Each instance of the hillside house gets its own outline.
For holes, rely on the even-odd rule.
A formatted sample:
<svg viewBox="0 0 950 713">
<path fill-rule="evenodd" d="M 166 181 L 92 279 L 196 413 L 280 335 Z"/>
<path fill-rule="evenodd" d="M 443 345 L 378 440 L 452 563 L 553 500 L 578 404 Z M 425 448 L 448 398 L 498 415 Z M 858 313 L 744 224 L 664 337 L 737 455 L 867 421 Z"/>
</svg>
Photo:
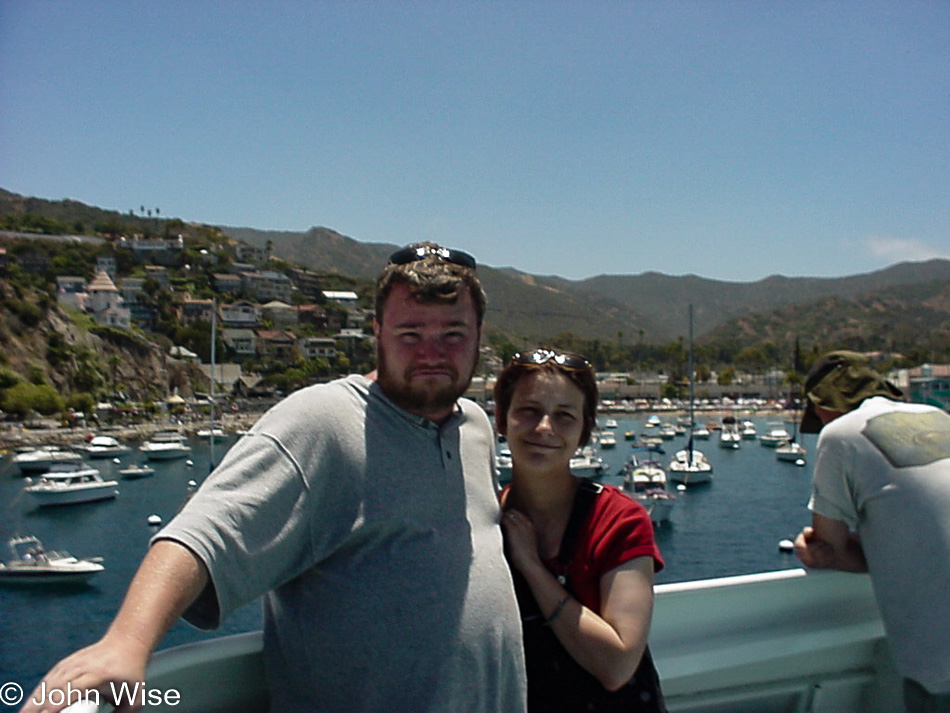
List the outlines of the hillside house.
<svg viewBox="0 0 950 713">
<path fill-rule="evenodd" d="M 264 357 L 269 357 L 281 361 L 288 362 L 297 358 L 296 347 L 296 340 L 292 334 L 278 330 L 256 330 L 258 355 Z"/>
<path fill-rule="evenodd" d="M 87 288 L 87 297 L 85 303 L 85 308 L 99 324 L 128 330 L 131 326 L 131 314 L 129 309 L 123 306 L 123 300 L 116 286 L 105 272 L 99 272 Z"/>
<path fill-rule="evenodd" d="M 87 282 L 85 278 L 76 276 L 61 276 L 56 278 L 57 286 L 57 302 L 62 306 L 80 310 L 84 310 L 87 296 Z"/>
<path fill-rule="evenodd" d="M 227 305 L 221 305 L 219 311 L 222 323 L 225 327 L 236 328 L 252 328 L 258 325 L 260 321 L 260 313 L 259 308 L 255 303 L 248 301 L 240 301 Z"/>
<path fill-rule="evenodd" d="M 221 337 L 223 342 L 236 358 L 253 358 L 257 356 L 257 338 L 253 329 L 238 329 L 226 328 L 221 331 Z"/>
<path fill-rule="evenodd" d="M 264 263 L 267 259 L 267 254 L 266 249 L 245 243 L 238 243 L 234 248 L 234 254 L 238 261 L 248 263 Z"/>
<path fill-rule="evenodd" d="M 290 302 L 294 289 L 293 284 L 286 275 L 272 271 L 265 271 L 261 272 L 242 272 L 240 276 L 242 281 L 242 287 L 247 295 L 252 295 L 260 302 L 275 300 Z"/>
<path fill-rule="evenodd" d="M 215 273 L 213 276 L 213 281 L 216 292 L 233 295 L 239 295 L 242 288 L 241 279 L 238 275 L 234 275 L 225 273 Z"/>
<path fill-rule="evenodd" d="M 324 298 L 329 302 L 335 303 L 344 308 L 349 310 L 358 308 L 358 296 L 356 292 L 350 291 L 323 291 Z"/>
<path fill-rule="evenodd" d="M 311 325 L 316 329 L 325 332 L 328 328 L 328 323 L 327 312 L 322 306 L 314 304 L 297 305 L 293 308 L 297 311 L 297 323 Z"/>
<path fill-rule="evenodd" d="M 207 299 L 193 299 L 187 298 L 183 300 L 181 310 L 181 318 L 183 323 L 191 324 L 198 320 L 202 320 L 209 323 L 212 321 L 212 316 L 215 308 L 213 300 Z"/>
<path fill-rule="evenodd" d="M 337 355 L 336 341 L 332 338 L 324 337 L 305 337 L 297 340 L 297 348 L 302 357 L 309 360 L 319 358 L 323 358 L 331 361 L 335 359 Z"/>
<path fill-rule="evenodd" d="M 298 312 L 290 305 L 279 300 L 275 300 L 260 306 L 261 316 L 270 322 L 275 328 L 280 329 L 288 328 L 297 324 L 298 316 Z"/>
</svg>

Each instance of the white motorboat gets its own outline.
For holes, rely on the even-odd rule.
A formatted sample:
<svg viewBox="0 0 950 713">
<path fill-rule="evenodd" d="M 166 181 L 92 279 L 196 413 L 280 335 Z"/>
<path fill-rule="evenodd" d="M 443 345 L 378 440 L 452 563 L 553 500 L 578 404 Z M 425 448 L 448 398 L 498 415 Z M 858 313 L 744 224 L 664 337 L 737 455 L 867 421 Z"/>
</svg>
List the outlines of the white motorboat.
<svg viewBox="0 0 950 713">
<path fill-rule="evenodd" d="M 605 421 L 605 429 L 614 429 L 618 428 L 618 423 L 614 418 L 610 418 Z"/>
<path fill-rule="evenodd" d="M 785 427 L 783 422 L 777 421 L 772 421 L 767 423 L 765 432 L 759 436 L 759 441 L 762 446 L 776 448 L 793 438 Z"/>
<path fill-rule="evenodd" d="M 617 444 L 616 435 L 611 431 L 603 431 L 599 437 L 599 444 L 602 449 L 608 449 L 615 448 Z"/>
<path fill-rule="evenodd" d="M 658 430 L 659 437 L 663 440 L 673 440 L 677 435 L 675 426 L 671 423 L 662 423 Z"/>
<path fill-rule="evenodd" d="M 103 480 L 99 471 L 84 464 L 57 464 L 39 477 L 37 482 L 24 488 L 24 492 L 32 496 L 39 506 L 46 506 L 76 504 L 114 498 L 118 495 L 117 480 Z"/>
<path fill-rule="evenodd" d="M 0 584 L 40 584 L 85 582 L 91 577 L 105 569 L 100 557 L 79 559 L 64 551 L 46 551 L 39 539 L 33 536 L 11 538 L 8 543 L 11 553 L 11 559 L 0 563 Z"/>
<path fill-rule="evenodd" d="M 691 440 L 687 448 L 676 452 L 669 465 L 668 472 L 670 481 L 685 485 L 691 485 L 711 482 L 713 469 L 705 454 L 692 447 Z"/>
<path fill-rule="evenodd" d="M 736 449 L 740 448 L 741 436 L 737 420 L 733 415 L 727 415 L 722 418 L 722 423 L 719 435 L 719 447 L 729 449 Z"/>
<path fill-rule="evenodd" d="M 165 431 L 154 434 L 152 438 L 141 445 L 139 451 L 150 460 L 171 460 L 186 457 L 192 452 L 183 435 L 177 430 Z"/>
<path fill-rule="evenodd" d="M 214 424 L 207 428 L 199 429 L 196 434 L 198 438 L 206 440 L 213 438 L 219 441 L 223 440 L 227 438 L 227 433 L 221 425 L 218 424 Z"/>
<path fill-rule="evenodd" d="M 711 433 L 708 427 L 704 424 L 696 424 L 693 428 L 691 433 L 694 440 L 709 440 Z"/>
<path fill-rule="evenodd" d="M 740 434 L 743 440 L 756 440 L 758 437 L 757 430 L 754 422 L 750 420 L 743 420 L 740 427 Z"/>
<path fill-rule="evenodd" d="M 783 713 L 800 710 L 815 713 L 890 713 L 901 710 L 901 679 L 895 668 L 868 576 L 828 571 L 790 570 L 691 582 L 658 585 L 649 641 L 669 713 L 724 713 L 728 712 Z M 226 710 L 259 713 L 269 710 L 261 631 L 211 639 L 158 652 L 149 665 L 146 682 L 149 690 L 176 691 L 174 707 L 146 707 L 146 711 L 166 710 L 170 713 L 208 713 Z"/>
<path fill-rule="evenodd" d="M 667 474 L 657 460 L 651 459 L 639 460 L 636 455 L 632 454 L 622 471 L 623 476 L 622 489 L 627 495 L 644 506 L 655 524 L 661 524 L 669 521 L 677 497 L 666 490 Z"/>
<path fill-rule="evenodd" d="M 123 468 L 118 471 L 121 476 L 128 479 L 134 479 L 146 477 L 153 475 L 155 471 L 152 467 L 146 464 L 133 464 L 133 465 Z"/>
<path fill-rule="evenodd" d="M 786 462 L 792 462 L 798 464 L 804 465 L 807 454 L 807 451 L 801 444 L 794 440 L 790 440 L 774 449 L 778 460 Z"/>
<path fill-rule="evenodd" d="M 595 455 L 593 450 L 589 445 L 577 450 L 570 460 L 570 468 L 573 474 L 580 477 L 596 479 L 604 475 L 606 471 L 607 467 L 601 458 Z"/>
<path fill-rule="evenodd" d="M 82 461 L 82 456 L 74 451 L 63 449 L 58 446 L 49 445 L 40 447 L 36 449 L 18 453 L 10 461 L 19 467 L 20 473 L 24 475 L 42 473 L 48 471 L 54 464 L 73 463 L 78 463 Z"/>
<path fill-rule="evenodd" d="M 115 437 L 99 435 L 94 437 L 89 442 L 73 447 L 77 450 L 90 459 L 111 458 L 129 454 L 132 450 L 131 446 L 120 443 Z"/>
</svg>

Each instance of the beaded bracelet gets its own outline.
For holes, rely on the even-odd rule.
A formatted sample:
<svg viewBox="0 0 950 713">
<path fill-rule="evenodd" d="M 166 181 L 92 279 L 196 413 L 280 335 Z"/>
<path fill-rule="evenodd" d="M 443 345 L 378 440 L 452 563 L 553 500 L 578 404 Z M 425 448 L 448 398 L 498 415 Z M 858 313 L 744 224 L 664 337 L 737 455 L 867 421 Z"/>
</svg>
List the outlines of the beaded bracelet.
<svg viewBox="0 0 950 713">
<path fill-rule="evenodd" d="M 565 595 L 559 602 L 553 612 L 544 622 L 544 626 L 549 626 L 556 620 L 571 597 L 570 595 Z"/>
</svg>

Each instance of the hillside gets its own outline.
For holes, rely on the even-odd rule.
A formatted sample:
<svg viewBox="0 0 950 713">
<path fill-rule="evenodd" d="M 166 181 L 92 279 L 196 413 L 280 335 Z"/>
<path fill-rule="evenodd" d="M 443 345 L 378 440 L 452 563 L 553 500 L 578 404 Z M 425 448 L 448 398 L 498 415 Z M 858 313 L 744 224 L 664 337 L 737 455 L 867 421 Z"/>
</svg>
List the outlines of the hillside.
<svg viewBox="0 0 950 713">
<path fill-rule="evenodd" d="M 807 305 L 833 297 L 848 301 L 867 294 L 867 304 L 874 304 L 873 294 L 881 290 L 932 283 L 950 284 L 950 260 L 932 260 L 927 262 L 898 264 L 876 272 L 837 278 L 820 278 L 773 276 L 751 283 L 724 282 L 691 275 L 671 276 L 649 271 L 635 276 L 605 275 L 576 282 L 553 276 L 536 276 L 513 269 L 480 266 L 479 271 L 489 297 L 488 329 L 515 341 L 539 341 L 566 331 L 586 339 L 663 344 L 688 335 L 687 305 L 694 304 L 694 330 L 698 338 L 713 342 L 722 338 L 718 329 L 736 319 L 756 314 L 766 326 L 774 319 L 787 331 L 804 336 L 821 334 L 823 344 L 834 344 L 840 337 L 832 331 L 815 329 L 806 321 L 799 322 L 785 314 L 772 316 L 773 311 Z M 271 240 L 275 255 L 321 269 L 335 269 L 370 281 L 396 246 L 377 243 L 362 243 L 325 228 L 313 228 L 306 233 L 260 231 L 244 228 L 220 227 L 224 233 L 263 248 Z M 915 322 L 932 318 L 931 308 L 921 308 L 909 299 L 899 308 Z M 726 327 L 743 346 L 751 346 L 756 340 L 755 333 Z M 860 317 L 860 306 L 849 307 L 853 319 L 877 323 L 873 310 Z M 949 335 L 937 330 L 935 337 L 946 341 Z M 762 336 L 771 335 L 776 329 L 763 328 Z M 840 338 L 853 336 L 850 329 Z"/>
<path fill-rule="evenodd" d="M 580 339 L 631 347 L 635 344 L 660 346 L 687 337 L 687 305 L 694 304 L 696 341 L 714 345 L 725 355 L 766 343 L 788 344 L 794 334 L 803 340 L 804 348 L 836 346 L 866 340 L 869 345 L 884 341 L 903 351 L 926 344 L 937 353 L 950 351 L 947 304 L 927 295 L 950 284 L 950 260 L 933 260 L 921 263 L 903 263 L 875 272 L 838 278 L 787 277 L 776 275 L 750 283 L 723 282 L 693 275 L 672 276 L 649 271 L 638 275 L 604 275 L 579 281 L 481 265 L 479 271 L 490 300 L 486 326 L 487 334 L 519 344 L 543 342 L 566 332 Z M 201 226 L 237 240 L 272 249 L 273 256 L 326 273 L 345 275 L 370 284 L 396 245 L 356 240 L 328 228 L 314 227 L 305 232 L 267 231 L 231 226 Z M 0 216 L 32 214 L 89 231 L 95 226 L 123 220 L 157 234 L 185 224 L 173 219 L 126 214 L 90 207 L 73 200 L 51 201 L 19 196 L 0 189 Z"/>
</svg>

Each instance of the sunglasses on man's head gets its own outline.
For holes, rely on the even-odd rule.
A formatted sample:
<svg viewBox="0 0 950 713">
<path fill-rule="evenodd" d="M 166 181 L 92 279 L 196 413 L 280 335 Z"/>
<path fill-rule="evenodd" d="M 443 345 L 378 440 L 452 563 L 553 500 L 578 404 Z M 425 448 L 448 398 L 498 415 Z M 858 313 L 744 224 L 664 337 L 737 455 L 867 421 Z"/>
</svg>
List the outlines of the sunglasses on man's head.
<svg viewBox="0 0 950 713">
<path fill-rule="evenodd" d="M 422 260 L 431 255 L 447 262 L 476 270 L 476 261 L 474 257 L 463 251 L 436 246 L 419 246 L 417 247 L 406 247 L 396 251 L 389 257 L 389 264 L 400 265 Z"/>
<path fill-rule="evenodd" d="M 555 364 L 565 369 L 579 371 L 592 369 L 592 365 L 583 356 L 549 349 L 537 349 L 531 352 L 517 353 L 512 358 L 513 363 L 527 366 L 534 365 L 541 365 L 553 360 Z"/>
</svg>

